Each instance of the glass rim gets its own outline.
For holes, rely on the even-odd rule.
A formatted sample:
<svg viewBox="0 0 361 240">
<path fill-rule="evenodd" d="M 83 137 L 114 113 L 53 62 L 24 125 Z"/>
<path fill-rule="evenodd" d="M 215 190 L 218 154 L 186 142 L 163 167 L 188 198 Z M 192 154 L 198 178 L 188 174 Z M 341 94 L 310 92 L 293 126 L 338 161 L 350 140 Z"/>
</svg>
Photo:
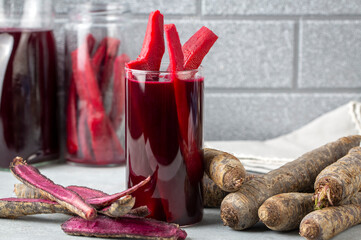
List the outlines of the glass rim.
<svg viewBox="0 0 361 240">
<path fill-rule="evenodd" d="M 128 71 L 134 72 L 135 73 L 152 74 L 170 74 L 174 73 L 179 74 L 188 74 L 195 73 L 199 72 L 203 70 L 203 66 L 201 64 L 197 69 L 183 70 L 174 71 L 164 70 L 146 70 L 132 69 L 125 66 L 125 70 Z"/>
</svg>

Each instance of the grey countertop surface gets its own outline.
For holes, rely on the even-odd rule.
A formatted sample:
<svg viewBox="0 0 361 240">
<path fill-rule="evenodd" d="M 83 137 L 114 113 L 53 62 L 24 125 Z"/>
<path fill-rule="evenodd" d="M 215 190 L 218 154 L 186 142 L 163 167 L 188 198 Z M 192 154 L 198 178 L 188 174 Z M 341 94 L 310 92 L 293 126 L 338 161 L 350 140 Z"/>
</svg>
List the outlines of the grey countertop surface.
<svg viewBox="0 0 361 240">
<path fill-rule="evenodd" d="M 113 193 L 125 189 L 125 167 L 97 168 L 70 165 L 57 163 L 39 167 L 41 172 L 56 183 L 66 186 L 69 185 L 81 185 L 103 190 L 104 192 Z M 261 223 L 246 231 L 235 231 L 223 225 L 219 215 L 219 209 L 205 209 L 203 221 L 193 226 L 184 228 L 188 235 L 187 239 L 197 240 L 204 239 L 232 240 L 249 239 L 255 240 L 262 239 L 304 239 L 299 236 L 297 231 L 282 233 L 270 231 Z M 70 217 L 60 214 L 41 215 L 28 216 L 17 219 L 0 219 L 0 239 L 36 239 L 41 240 L 50 239 L 54 240 L 63 239 L 96 239 L 94 238 L 67 236 L 62 230 L 60 225 Z M 0 171 L 0 198 L 15 196 L 13 192 L 13 185 L 19 181 L 9 172 Z M 361 226 L 357 225 L 333 238 L 336 240 L 345 239 L 361 239 Z"/>
</svg>

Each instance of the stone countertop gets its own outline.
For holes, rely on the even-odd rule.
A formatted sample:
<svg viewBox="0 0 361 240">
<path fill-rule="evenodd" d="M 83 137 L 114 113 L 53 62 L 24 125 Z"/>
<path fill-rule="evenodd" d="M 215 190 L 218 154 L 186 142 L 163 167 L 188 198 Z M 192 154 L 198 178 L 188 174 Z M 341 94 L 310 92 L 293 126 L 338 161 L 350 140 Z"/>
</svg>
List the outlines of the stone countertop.
<svg viewBox="0 0 361 240">
<path fill-rule="evenodd" d="M 104 192 L 111 193 L 117 192 L 125 189 L 125 167 L 97 168 L 69 165 L 56 163 L 44 166 L 39 168 L 41 172 L 56 183 L 63 185 L 81 185 L 103 190 Z M 66 235 L 59 226 L 70 217 L 68 216 L 59 214 L 25 216 L 18 219 L 0 219 L 0 239 L 22 240 L 27 239 L 47 240 L 74 239 L 90 239 L 94 240 L 96 238 L 78 237 Z M 184 228 L 188 235 L 187 239 L 197 240 L 206 239 L 229 240 L 251 239 L 254 240 L 275 239 L 279 240 L 294 239 L 304 239 L 299 236 L 297 231 L 282 233 L 275 232 L 268 230 L 261 222 L 251 229 L 244 231 L 234 231 L 228 227 L 224 227 L 219 215 L 219 209 L 205 209 L 203 221 L 200 223 L 190 227 Z M 13 185 L 19 181 L 9 172 L 0 171 L 0 198 L 15 196 L 13 192 Z M 361 231 L 361 225 L 358 225 L 340 234 L 333 239 L 337 240 L 346 239 L 351 240 L 356 239 L 360 239 Z"/>
</svg>

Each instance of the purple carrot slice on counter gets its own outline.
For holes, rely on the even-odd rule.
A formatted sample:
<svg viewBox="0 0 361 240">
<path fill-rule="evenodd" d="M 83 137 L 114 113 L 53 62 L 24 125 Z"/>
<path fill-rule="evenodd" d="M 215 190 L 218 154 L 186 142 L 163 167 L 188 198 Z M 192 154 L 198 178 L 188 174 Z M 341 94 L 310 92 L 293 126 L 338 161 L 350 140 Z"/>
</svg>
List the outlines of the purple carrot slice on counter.
<svg viewBox="0 0 361 240">
<path fill-rule="evenodd" d="M 150 179 L 150 176 L 144 180 L 140 182 L 136 185 L 124 191 L 110 195 L 102 197 L 87 199 L 86 202 L 96 208 L 100 208 L 103 207 L 108 206 L 122 197 L 132 194 L 134 192 L 149 182 L 151 178 Z"/>
<path fill-rule="evenodd" d="M 99 213 L 112 217 L 118 217 L 127 214 L 133 207 L 135 203 L 135 198 L 129 195 L 128 195 L 123 198 L 117 200 L 110 205 L 98 210 Z M 14 191 L 18 199 L 29 199 L 40 200 L 44 199 L 50 201 L 47 196 L 42 195 L 38 189 L 34 189 L 23 184 L 14 184 Z M 92 198 L 108 196 L 109 195 L 99 190 L 81 186 L 77 186 L 72 185 L 65 188 L 71 190 L 72 190 L 85 200 Z M 139 214 L 146 214 L 145 209 L 138 209 Z M 37 214 L 35 209 L 33 214 Z M 59 203 L 51 201 L 56 204 Z"/>
<path fill-rule="evenodd" d="M 75 192 L 81 197 L 85 200 L 92 198 L 94 198 L 108 196 L 108 194 L 96 189 L 91 188 L 83 186 L 79 186 L 72 185 L 68 186 L 66 188 Z"/>
<path fill-rule="evenodd" d="M 0 200 L 0 218 L 15 218 L 23 216 L 39 214 L 64 213 L 62 214 L 73 215 L 73 213 L 63 206 L 53 201 L 44 199 L 12 198 L 4 198 Z"/>
<path fill-rule="evenodd" d="M 152 240 L 172 240 L 185 239 L 187 235 L 184 230 L 180 229 L 178 225 L 168 223 L 146 218 L 132 217 L 111 218 L 104 216 L 99 216 L 93 220 L 87 221 L 78 217 L 72 217 L 61 225 L 64 232 L 70 235 L 82 236 L 116 238 L 138 238 Z"/>
<path fill-rule="evenodd" d="M 160 67 L 162 58 L 165 51 L 164 38 L 164 31 L 163 27 L 164 18 L 162 14 L 157 10 L 150 13 L 147 27 L 145 36 L 142 47 L 141 52 L 137 59 L 126 64 L 126 66 L 130 69 L 147 70 L 158 71 Z"/>
<path fill-rule="evenodd" d="M 189 39 L 183 46 L 182 49 L 184 56 L 184 69 L 187 70 L 197 69 L 200 66 L 203 59 L 218 38 L 218 36 L 216 35 L 210 30 L 207 27 L 203 26 L 191 37 Z"/>
<path fill-rule="evenodd" d="M 10 169 L 14 176 L 23 183 L 31 187 L 39 189 L 41 194 L 47 196 L 49 199 L 57 202 L 68 209 L 72 212 L 81 217 L 88 220 L 92 219 L 96 217 L 96 210 L 91 206 L 84 201 L 79 195 L 72 191 L 67 189 L 60 185 L 56 184 L 52 181 L 40 173 L 38 169 L 32 166 L 27 164 L 21 157 L 16 157 L 10 165 Z"/>
</svg>

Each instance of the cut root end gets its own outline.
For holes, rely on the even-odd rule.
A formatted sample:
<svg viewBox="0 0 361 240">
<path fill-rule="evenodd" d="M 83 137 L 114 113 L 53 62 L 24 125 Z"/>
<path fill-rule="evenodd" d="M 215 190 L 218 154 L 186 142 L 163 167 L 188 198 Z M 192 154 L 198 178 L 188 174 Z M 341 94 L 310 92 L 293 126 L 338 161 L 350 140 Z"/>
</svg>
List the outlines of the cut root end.
<svg viewBox="0 0 361 240">
<path fill-rule="evenodd" d="M 334 205 L 331 196 L 331 190 L 328 185 L 326 185 L 322 187 L 321 190 L 317 191 L 317 193 L 315 193 L 314 198 L 313 196 L 315 203 L 315 210 L 317 210 L 321 209 L 325 207 L 332 206 Z"/>
</svg>

